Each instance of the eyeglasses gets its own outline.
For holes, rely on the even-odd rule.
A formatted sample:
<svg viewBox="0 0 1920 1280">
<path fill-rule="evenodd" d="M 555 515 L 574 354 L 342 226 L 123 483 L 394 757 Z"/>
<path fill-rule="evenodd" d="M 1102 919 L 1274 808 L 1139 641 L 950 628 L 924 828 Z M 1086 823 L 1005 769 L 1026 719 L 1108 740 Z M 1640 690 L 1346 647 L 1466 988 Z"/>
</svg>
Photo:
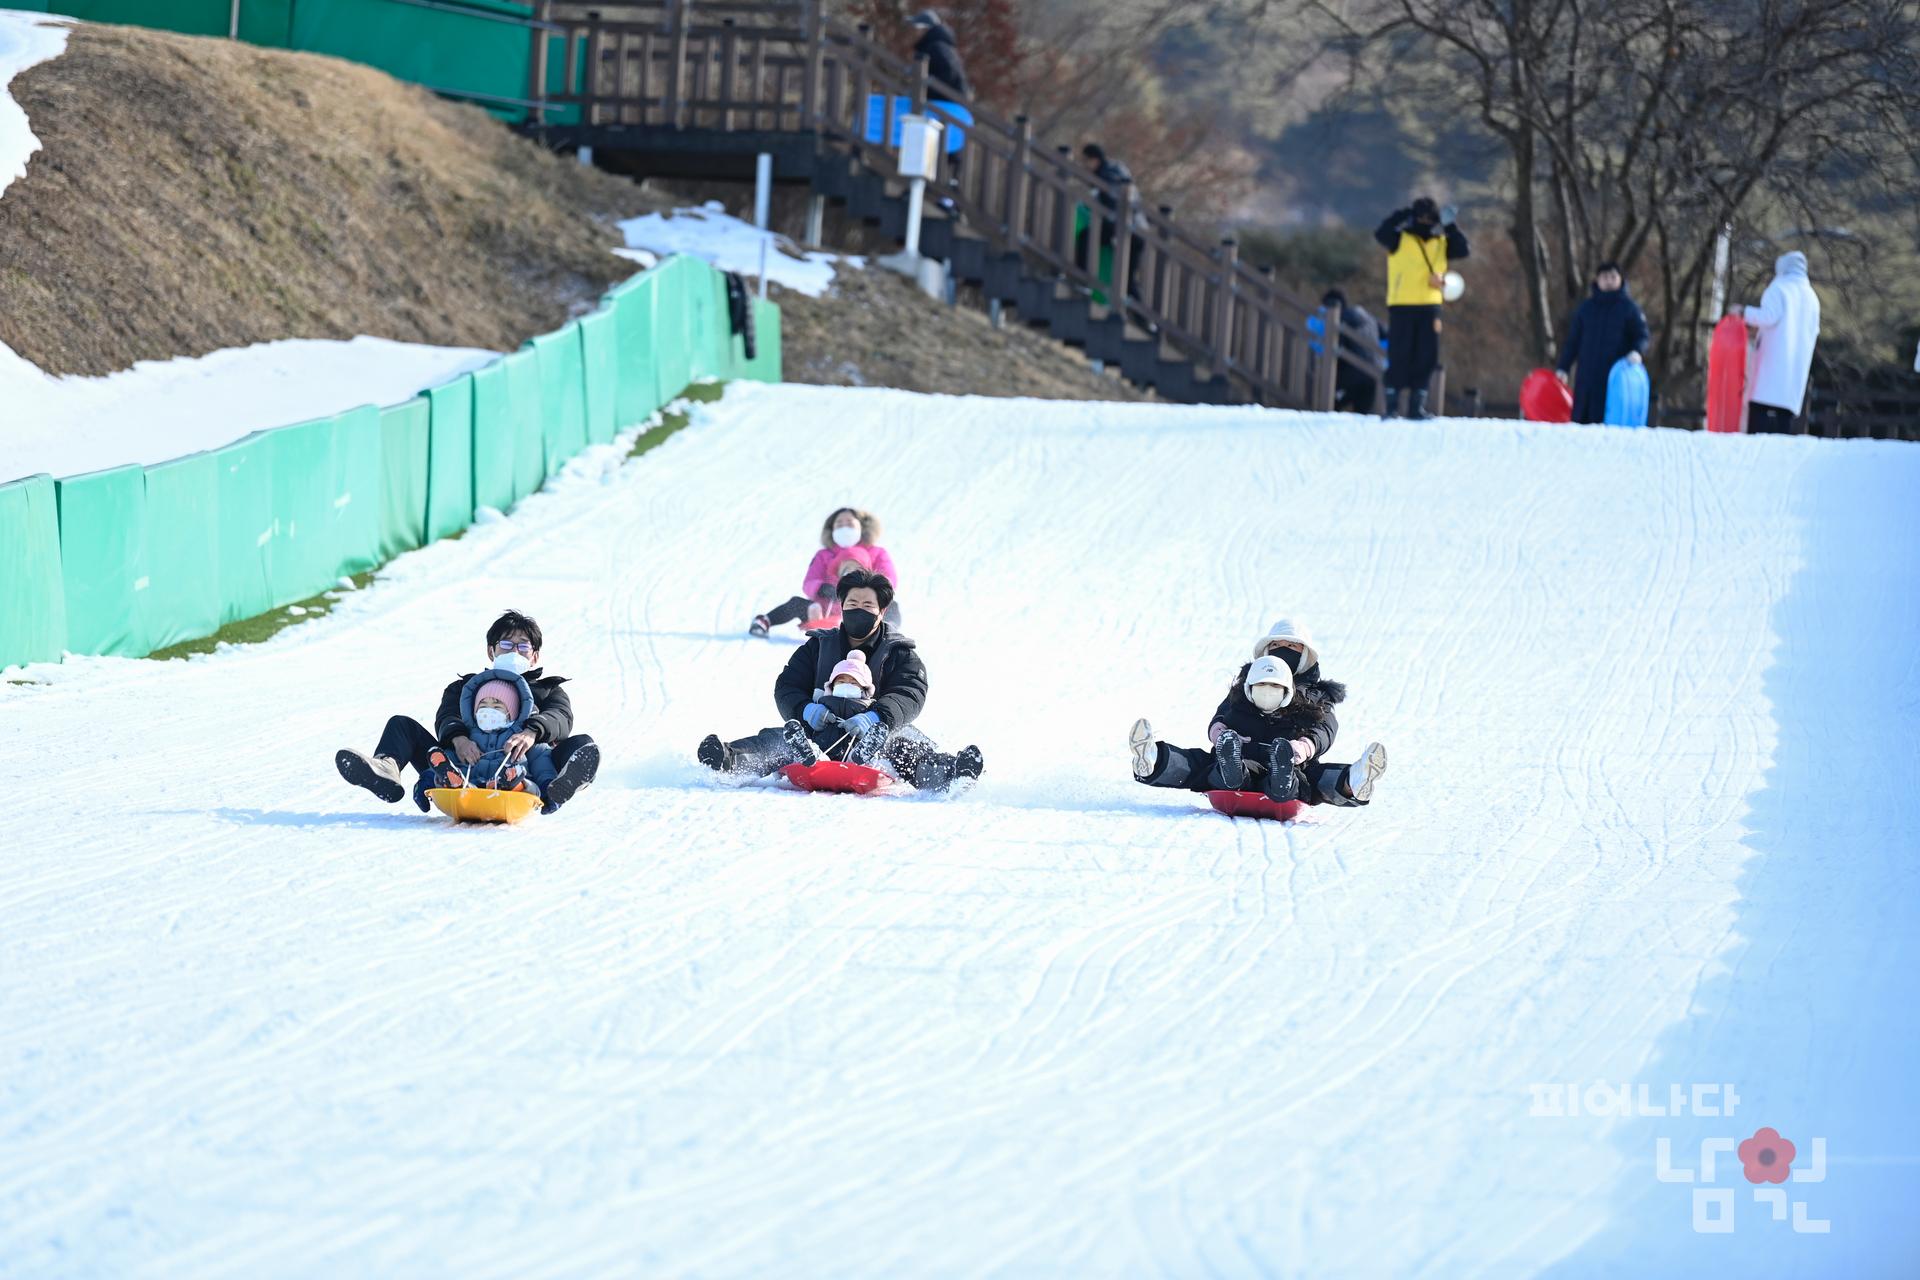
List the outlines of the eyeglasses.
<svg viewBox="0 0 1920 1280">
<path fill-rule="evenodd" d="M 523 640 L 519 641 L 501 640 L 494 646 L 497 653 L 517 652 L 524 656 L 529 656 L 533 650 L 531 643 Z"/>
</svg>

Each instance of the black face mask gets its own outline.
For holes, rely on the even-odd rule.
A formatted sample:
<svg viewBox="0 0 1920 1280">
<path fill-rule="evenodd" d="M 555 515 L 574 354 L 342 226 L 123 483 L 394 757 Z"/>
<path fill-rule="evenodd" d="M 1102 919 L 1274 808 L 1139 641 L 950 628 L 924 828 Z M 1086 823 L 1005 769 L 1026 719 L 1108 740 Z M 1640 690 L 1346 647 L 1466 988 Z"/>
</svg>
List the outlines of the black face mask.
<svg viewBox="0 0 1920 1280">
<path fill-rule="evenodd" d="M 843 612 L 841 627 L 843 633 L 850 642 L 858 643 L 868 638 L 874 631 L 880 617 L 875 613 L 862 609 L 850 609 Z"/>
</svg>

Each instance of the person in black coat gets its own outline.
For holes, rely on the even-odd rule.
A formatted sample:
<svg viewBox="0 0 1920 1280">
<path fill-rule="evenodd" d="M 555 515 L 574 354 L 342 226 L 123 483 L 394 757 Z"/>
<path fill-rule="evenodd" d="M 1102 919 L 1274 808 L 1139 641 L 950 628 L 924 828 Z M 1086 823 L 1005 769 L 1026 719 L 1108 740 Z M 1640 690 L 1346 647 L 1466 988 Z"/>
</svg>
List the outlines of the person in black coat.
<svg viewBox="0 0 1920 1280">
<path fill-rule="evenodd" d="M 535 709 L 505 747 L 509 761 L 521 760 L 534 745 L 551 743 L 557 775 L 543 790 L 543 813 L 553 813 L 594 780 L 600 760 L 599 749 L 590 736 L 572 733 L 574 717 L 564 677 L 546 675 L 540 665 L 543 633 L 531 617 L 509 609 L 492 623 L 485 638 L 489 665 L 522 676 L 531 688 Z M 415 804 L 424 812 L 431 807 L 425 792 L 434 749 L 447 751 L 462 765 L 472 765 L 483 753 L 470 737 L 461 706 L 462 691 L 475 672 L 458 676 L 444 689 L 431 731 L 409 716 L 391 716 L 371 756 L 347 748 L 336 752 L 336 766 L 345 781 L 365 789 L 387 803 L 397 803 L 405 793 L 402 767 L 411 764 L 419 775 L 414 791 Z"/>
<path fill-rule="evenodd" d="M 897 777 L 922 790 L 944 790 L 960 777 L 979 778 L 984 758 L 976 745 L 949 756 L 912 724 L 924 710 L 928 689 L 927 673 L 914 641 L 882 621 L 893 600 L 892 584 L 882 575 L 858 570 L 841 578 L 836 591 L 843 612 L 839 628 L 815 632 L 791 657 L 774 683 L 774 701 L 784 724 L 729 743 L 709 734 L 698 747 L 699 761 L 717 772 L 765 776 L 794 763 L 812 763 L 827 753 L 860 764 L 884 764 Z M 831 695 L 834 670 L 857 650 L 874 684 L 871 698 L 857 700 Z"/>
<path fill-rule="evenodd" d="M 1144 785 L 1200 791 L 1259 789 L 1271 800 L 1352 807 L 1368 804 L 1374 784 L 1385 769 L 1385 752 L 1380 743 L 1370 743 L 1356 763 L 1338 764 L 1323 761 L 1339 730 L 1334 708 L 1345 698 L 1345 685 L 1322 678 L 1317 651 L 1301 629 L 1282 620 L 1256 646 L 1254 660 L 1242 667 L 1215 713 L 1209 729 L 1212 748 L 1184 748 L 1155 740 L 1148 720 L 1137 720 L 1130 736 L 1134 777 Z"/>
<path fill-rule="evenodd" d="M 923 30 L 913 49 L 914 58 L 927 58 L 929 80 L 928 97 L 930 101 L 963 101 L 973 96 L 953 31 L 943 23 L 936 11 L 927 8 L 907 19 L 910 25 Z"/>
<path fill-rule="evenodd" d="M 1341 310 L 1341 328 L 1339 349 L 1352 359 L 1340 359 L 1335 370 L 1335 411 L 1371 413 L 1374 408 L 1381 365 L 1380 328 L 1377 320 L 1361 306 L 1349 303 L 1343 291 L 1336 288 L 1327 290 L 1322 299 L 1322 315 L 1330 314 L 1330 309 L 1337 305 Z"/>
<path fill-rule="evenodd" d="M 1619 265 L 1608 261 L 1596 270 L 1591 295 L 1576 308 L 1557 364 L 1557 375 L 1563 384 L 1569 383 L 1569 371 L 1578 368 L 1572 384 L 1574 395 L 1571 422 L 1597 425 L 1605 420 L 1608 381 L 1614 364 L 1623 357 L 1640 363 L 1650 343 L 1650 330 L 1643 312 L 1627 290 Z"/>
</svg>

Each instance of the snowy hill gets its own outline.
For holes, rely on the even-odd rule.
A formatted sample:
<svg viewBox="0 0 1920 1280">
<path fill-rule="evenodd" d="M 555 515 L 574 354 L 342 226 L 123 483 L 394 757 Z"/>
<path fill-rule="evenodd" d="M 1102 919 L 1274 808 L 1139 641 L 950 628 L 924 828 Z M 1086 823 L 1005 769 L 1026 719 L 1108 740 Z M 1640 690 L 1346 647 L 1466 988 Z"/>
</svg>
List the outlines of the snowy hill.
<svg viewBox="0 0 1920 1280">
<path fill-rule="evenodd" d="M 500 521 L 397 561 L 375 587 L 264 645 L 182 663 L 79 659 L 0 689 L 17 789 L 0 878 L 0 1270 L 10 1276 L 665 1275 L 1902 1275 L 1919 1256 L 1915 861 L 1919 451 L 1908 445 L 1456 423 L 1419 426 L 1233 410 L 923 398 L 896 392 L 737 386 L 694 427 L 634 463 L 571 475 Z M 985 749 L 987 776 L 970 797 L 847 799 L 721 785 L 691 759 L 700 735 L 760 728 L 787 644 L 744 638 L 748 617 L 794 591 L 826 510 L 846 501 L 886 517 L 907 620 L 932 674 L 927 731 Z M 427 715 L 444 681 L 478 663 L 484 624 L 505 604 L 532 611 L 609 765 L 565 813 L 512 829 L 456 829 L 341 785 L 330 752 L 371 745 L 387 714 Z M 1135 715 L 1191 743 L 1257 634 L 1283 613 L 1315 628 L 1329 676 L 1350 683 L 1337 759 L 1377 737 L 1394 759 L 1370 810 L 1317 811 L 1294 827 L 1229 820 L 1130 780 L 1124 734 Z M 1764 1124 L 1824 1159 L 1824 1180 L 1785 1183 L 1780 1223 L 1724 1153 L 1735 1231 L 1696 1233 L 1692 1186 L 1658 1177 L 1657 1142 L 1691 1173 L 1703 1138 L 1746 1139 Z M 1732 1117 L 1545 1115 L 1541 1098 L 1596 1084 L 1734 1088 Z"/>
</svg>

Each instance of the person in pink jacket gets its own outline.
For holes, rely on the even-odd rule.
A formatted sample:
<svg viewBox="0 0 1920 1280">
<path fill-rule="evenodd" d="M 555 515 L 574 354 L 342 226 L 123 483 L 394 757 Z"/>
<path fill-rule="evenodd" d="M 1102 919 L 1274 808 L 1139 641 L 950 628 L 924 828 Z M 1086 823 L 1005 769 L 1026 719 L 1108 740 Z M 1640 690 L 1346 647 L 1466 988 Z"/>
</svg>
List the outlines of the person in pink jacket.
<svg viewBox="0 0 1920 1280">
<path fill-rule="evenodd" d="M 882 574 L 898 589 L 899 580 L 889 552 L 877 543 L 881 533 L 880 521 L 870 512 L 845 506 L 832 512 L 821 527 L 821 550 L 813 556 L 803 581 L 802 593 L 753 619 L 748 632 L 755 637 L 767 637 L 772 627 L 800 621 L 829 619 L 837 615 L 836 587 L 841 576 L 856 569 Z M 896 627 L 901 624 L 897 601 L 889 606 L 884 619 Z"/>
</svg>

